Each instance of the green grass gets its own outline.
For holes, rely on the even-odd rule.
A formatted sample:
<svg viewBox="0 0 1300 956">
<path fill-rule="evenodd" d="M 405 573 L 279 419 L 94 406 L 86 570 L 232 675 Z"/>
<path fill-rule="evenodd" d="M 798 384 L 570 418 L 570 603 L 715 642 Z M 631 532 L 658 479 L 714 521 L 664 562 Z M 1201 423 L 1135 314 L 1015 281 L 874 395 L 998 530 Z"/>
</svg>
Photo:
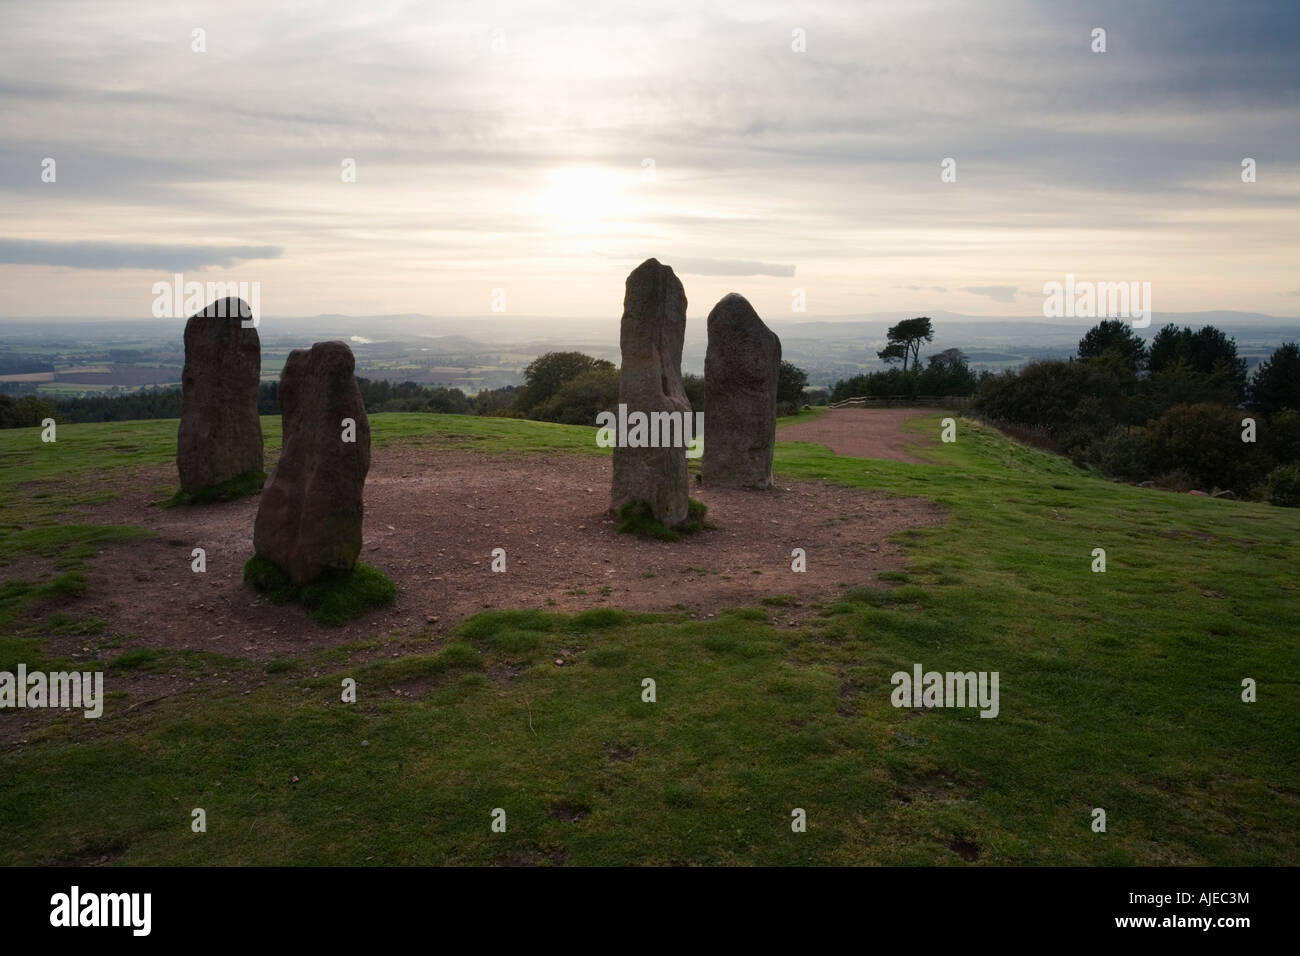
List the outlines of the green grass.
<svg viewBox="0 0 1300 956">
<path fill-rule="evenodd" d="M 374 567 L 359 563 L 348 571 L 327 571 L 315 580 L 301 587 L 295 586 L 285 571 L 269 559 L 255 555 L 245 563 L 244 580 L 277 604 L 299 601 L 315 621 L 328 626 L 339 626 L 381 607 L 390 606 L 396 601 L 397 589 L 395 583 Z"/>
<path fill-rule="evenodd" d="M 688 498 L 687 517 L 680 525 L 670 528 L 654 516 L 649 502 L 635 501 L 626 503 L 618 512 L 618 532 L 643 538 L 670 541 L 678 541 L 681 535 L 697 533 L 709 526 L 705 519 L 708 507 L 695 498 Z"/>
<path fill-rule="evenodd" d="M 944 524 L 900 532 L 906 580 L 862 579 L 797 628 L 768 623 L 765 608 L 784 607 L 785 582 L 773 580 L 768 602 L 703 620 L 602 608 L 573 616 L 528 609 L 485 612 L 461 623 L 445 646 L 356 664 L 338 647 L 212 683 L 124 715 L 63 723 L 0 755 L 0 863 L 39 864 L 74 858 L 91 847 L 117 846 L 116 862 L 135 864 L 656 864 L 963 864 L 973 845 L 979 864 L 1137 865 L 1300 865 L 1300 548 L 1300 512 L 1258 504 L 1204 499 L 1112 484 L 962 419 L 956 444 L 938 444 L 939 412 L 912 422 L 926 465 L 840 458 L 819 445 L 779 442 L 775 469 L 786 479 L 823 480 L 893 496 L 926 496 L 945 510 Z M 371 419 L 388 438 L 512 453 L 546 449 L 596 453 L 589 429 L 411 414 Z M 928 670 L 998 670 L 1002 712 L 991 721 L 962 710 L 903 711 L 890 705 L 890 675 L 920 662 Z M 151 448 L 153 423 L 68 427 L 85 452 L 119 443 Z M 38 640 L 0 638 L 0 664 L 42 650 Z M 191 808 L 206 808 L 208 834 L 190 832 Z M 1241 680 L 1258 680 L 1259 702 L 1241 703 Z M 792 808 L 807 809 L 808 832 L 790 832 Z M 357 703 L 340 702 L 342 678 L 357 680 Z M 490 832 L 490 811 L 507 810 L 507 833 Z M 1107 810 L 1108 832 L 1090 831 L 1092 808 Z M 1094 547 L 1106 548 L 1107 573 L 1090 572 Z M 32 599 L 30 582 L 9 591 L 11 606 Z M 128 640 L 108 672 L 127 675 Z M 17 439 L 0 432 L 0 462 Z M 643 702 L 646 678 L 654 681 L 656 702 Z M 834 555 L 810 555 L 809 574 Z"/>
</svg>

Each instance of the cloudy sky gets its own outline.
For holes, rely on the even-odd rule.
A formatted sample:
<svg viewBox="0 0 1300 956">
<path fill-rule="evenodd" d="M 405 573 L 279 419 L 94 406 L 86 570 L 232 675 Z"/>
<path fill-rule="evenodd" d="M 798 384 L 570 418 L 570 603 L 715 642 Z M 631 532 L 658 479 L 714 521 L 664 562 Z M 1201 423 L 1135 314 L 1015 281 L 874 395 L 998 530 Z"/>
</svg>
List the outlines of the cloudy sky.
<svg viewBox="0 0 1300 956">
<path fill-rule="evenodd" d="M 1300 2 L 865 2 L 492 2 L 139 2 L 46 0 L 0 6 L 0 316 L 149 317 L 153 283 L 181 271 L 187 279 L 260 282 L 263 314 L 488 313 L 499 288 L 512 315 L 617 317 L 626 272 L 651 255 L 676 268 L 697 316 L 727 291 L 743 291 L 764 315 L 791 319 L 794 289 L 802 289 L 808 318 L 893 310 L 1041 316 L 1045 281 L 1150 281 L 1156 311 L 1231 309 L 1300 315 Z M 1245 157 L 1257 161 L 1256 182 L 1241 181 Z M 941 181 L 944 159 L 955 160 L 956 182 Z M 1105 53 L 1093 52 L 1093 29 L 1105 29 Z M 42 181 L 45 159 L 54 159 L 54 182 Z M 355 182 L 343 182 L 345 160 L 355 161 Z"/>
</svg>

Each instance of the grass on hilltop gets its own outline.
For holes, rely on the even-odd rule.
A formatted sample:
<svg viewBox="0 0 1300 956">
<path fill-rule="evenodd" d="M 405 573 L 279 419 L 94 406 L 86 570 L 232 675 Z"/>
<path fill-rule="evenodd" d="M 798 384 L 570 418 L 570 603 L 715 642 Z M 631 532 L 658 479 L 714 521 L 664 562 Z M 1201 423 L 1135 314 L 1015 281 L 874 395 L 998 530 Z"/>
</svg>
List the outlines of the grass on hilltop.
<svg viewBox="0 0 1300 956">
<path fill-rule="evenodd" d="M 1300 865 L 1300 683 L 1300 512 L 1265 505 L 1199 498 L 1109 483 L 963 419 L 956 444 L 938 445 L 939 413 L 913 420 L 921 464 L 842 458 L 815 444 L 778 443 L 777 475 L 934 499 L 948 511 L 945 524 L 901 531 L 907 570 L 833 595 L 801 627 L 784 625 L 783 582 L 772 580 L 770 601 L 705 619 L 605 609 L 569 616 L 528 609 L 486 612 L 462 622 L 446 644 L 429 644 L 421 633 L 377 637 L 371 646 L 317 651 L 250 671 L 246 662 L 194 660 L 193 666 L 226 675 L 128 714 L 60 721 L 0 755 L 0 863 L 39 864 L 78 859 L 101 846 L 127 864 L 839 864 Z M 61 427 L 58 450 L 35 448 L 17 433 L 0 433 L 0 518 L 35 531 L 82 491 L 71 481 L 43 500 L 29 481 L 163 463 L 174 453 L 174 421 Z M 556 449 L 596 453 L 591 429 L 439 415 L 373 415 L 376 445 L 395 439 L 513 453 Z M 1000 716 L 986 721 L 970 710 L 907 711 L 890 705 L 890 675 L 920 662 L 925 669 L 1000 672 Z M 181 665 L 169 658 L 134 660 L 128 638 L 116 670 Z M 191 832 L 192 808 L 206 809 L 208 833 Z M 57 609 L 44 601 L 13 612 L 21 619 Z M 1244 678 L 1258 681 L 1258 703 L 1241 702 Z M 340 702 L 345 677 L 357 680 L 357 703 Z M 792 809 L 807 811 L 807 833 L 791 832 Z M 1107 832 L 1091 831 L 1093 808 L 1107 810 Z M 1106 549 L 1107 572 L 1092 573 L 1092 550 Z M 494 808 L 507 811 L 506 833 L 489 829 Z M 28 630 L 25 650 L 40 654 L 42 637 Z M 33 547 L 7 529 L 0 545 Z M 396 638 L 403 655 L 374 655 Z M 808 574 L 835 554 L 810 555 Z"/>
</svg>

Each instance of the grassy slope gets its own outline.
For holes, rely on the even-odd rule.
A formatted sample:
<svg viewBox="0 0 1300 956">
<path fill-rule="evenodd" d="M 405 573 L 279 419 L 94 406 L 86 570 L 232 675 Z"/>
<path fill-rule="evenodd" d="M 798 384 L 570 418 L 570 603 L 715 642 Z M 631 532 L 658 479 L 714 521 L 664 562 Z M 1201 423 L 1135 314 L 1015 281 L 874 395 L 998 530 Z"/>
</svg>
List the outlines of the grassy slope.
<svg viewBox="0 0 1300 956">
<path fill-rule="evenodd" d="M 680 862 L 719 863 L 962 863 L 958 850 L 992 863 L 1300 863 L 1300 774 L 1297 770 L 1300 512 L 1155 492 L 1105 483 L 963 420 L 957 444 L 931 448 L 932 466 L 840 458 L 817 445 L 780 444 L 778 473 L 934 498 L 951 512 L 947 525 L 907 532 L 908 580 L 890 591 L 868 586 L 826 606 L 813 624 L 797 631 L 765 625 L 766 609 L 750 607 L 706 622 L 593 612 L 575 619 L 532 612 L 476 617 L 438 654 L 352 666 L 341 649 L 263 674 L 231 665 L 230 681 L 112 720 L 67 719 L 23 748 L 0 754 L 0 863 L 34 863 L 104 851 L 131 863 Z M 58 457 L 33 446 L 37 432 L 0 432 L 0 514 L 40 524 L 60 505 L 17 481 L 166 461 L 174 451 L 174 421 L 60 428 Z M 374 415 L 375 441 L 443 439 L 490 451 L 594 450 L 589 429 L 453 416 Z M 918 662 L 928 669 L 1000 671 L 1001 716 L 991 721 L 957 709 L 914 714 L 889 706 L 889 674 Z M 342 677 L 358 679 L 358 704 L 338 702 Z M 1259 703 L 1240 702 L 1241 678 L 1259 681 Z M 1107 809 L 1108 833 L 1090 832 L 1091 808 Z M 208 833 L 190 832 L 191 808 L 207 810 Z M 790 810 L 807 810 L 808 833 L 791 833 Z M 1094 547 L 1107 549 L 1108 572 L 1090 573 Z M 490 832 L 490 812 L 507 809 L 507 833 Z M 641 702 L 642 678 L 657 681 L 658 703 Z M 916 429 L 938 434 L 938 414 L 915 420 Z M 399 687 L 432 691 L 423 700 L 393 695 Z M 811 552 L 808 574 L 836 556 Z M 266 419 L 268 445 L 278 442 L 278 422 Z M 562 650 L 577 662 L 556 668 Z"/>
</svg>

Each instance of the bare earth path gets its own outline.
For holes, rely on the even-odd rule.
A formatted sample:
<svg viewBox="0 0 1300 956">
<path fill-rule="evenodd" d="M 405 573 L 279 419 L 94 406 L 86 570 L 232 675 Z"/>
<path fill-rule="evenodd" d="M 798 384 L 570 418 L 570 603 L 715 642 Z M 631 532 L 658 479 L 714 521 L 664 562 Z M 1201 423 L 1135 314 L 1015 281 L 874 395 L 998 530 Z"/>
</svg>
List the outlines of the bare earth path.
<svg viewBox="0 0 1300 956">
<path fill-rule="evenodd" d="M 435 641 L 463 618 L 485 608 L 542 608 L 572 612 L 602 606 L 645 611 L 681 610 L 708 617 L 725 607 L 756 606 L 765 596 L 790 595 L 797 604 L 773 610 L 773 616 L 790 624 L 811 614 L 810 603 L 836 599 L 846 586 L 875 586 L 879 572 L 902 567 L 901 551 L 887 539 L 900 529 L 942 522 L 942 509 L 923 499 L 901 499 L 844 487 L 780 479 L 770 492 L 729 491 L 693 485 L 692 494 L 706 503 L 716 528 L 675 542 L 648 541 L 618 534 L 608 511 L 611 459 L 578 455 L 484 454 L 432 443 L 399 443 L 375 450 L 366 486 L 362 561 L 382 569 L 400 588 L 396 605 L 336 629 L 316 625 L 298 606 L 274 606 L 242 583 L 242 565 L 252 552 L 252 531 L 258 497 L 203 507 L 159 508 L 155 488 L 175 480 L 172 466 L 155 467 L 117 480 L 119 495 L 107 503 L 81 508 L 72 520 L 140 525 L 155 533 L 148 539 L 107 545 L 89 564 L 90 591 L 68 611 L 104 619 L 125 646 L 189 647 L 263 660 L 383 634 L 409 635 L 427 628 Z M 205 548 L 207 572 L 191 571 L 191 550 Z M 807 573 L 791 571 L 791 551 L 806 550 Z M 491 571 L 494 548 L 506 550 L 507 573 Z M 70 637 L 67 650 L 75 655 L 82 638 Z M 51 653 L 59 653 L 61 638 L 52 638 Z"/>
<path fill-rule="evenodd" d="M 777 441 L 800 441 L 825 445 L 839 455 L 917 463 L 926 463 L 907 450 L 927 444 L 926 440 L 915 434 L 904 431 L 901 425 L 911 418 L 934 413 L 936 409 L 896 408 L 844 408 L 831 410 L 809 421 L 786 425 L 778 430 Z"/>
</svg>

